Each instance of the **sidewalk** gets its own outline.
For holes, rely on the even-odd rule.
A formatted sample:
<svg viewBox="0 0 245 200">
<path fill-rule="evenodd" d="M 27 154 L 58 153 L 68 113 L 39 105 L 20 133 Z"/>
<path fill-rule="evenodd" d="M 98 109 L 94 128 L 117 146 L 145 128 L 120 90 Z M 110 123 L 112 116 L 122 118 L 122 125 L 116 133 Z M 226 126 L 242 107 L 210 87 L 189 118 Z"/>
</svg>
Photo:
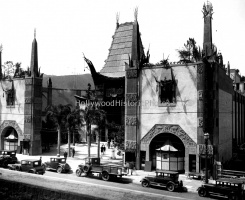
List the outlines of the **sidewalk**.
<svg viewBox="0 0 245 200">
<path fill-rule="evenodd" d="M 75 147 L 75 154 L 74 158 L 72 157 L 67 157 L 67 162 L 70 166 L 72 169 L 74 174 L 77 167 L 80 163 L 81 165 L 82 160 L 87 157 L 87 155 L 88 149 L 87 144 L 77 144 L 76 142 L 75 146 L 71 145 L 71 149 Z M 55 145 L 50 148 L 50 151 L 46 152 L 45 151 L 42 155 L 28 156 L 30 155 L 17 154 L 17 157 L 19 161 L 25 159 L 31 158 L 38 159 L 42 156 L 42 162 L 50 161 L 50 157 L 57 156 L 57 149 L 56 145 Z M 117 149 L 115 152 L 115 159 L 111 159 L 112 153 L 112 149 L 110 149 L 106 148 L 104 155 L 102 155 L 101 160 L 101 164 L 111 164 L 116 165 L 123 166 L 123 163 L 122 156 L 117 155 Z M 185 174 L 180 174 L 179 179 L 183 181 L 183 185 L 188 189 L 188 192 L 197 192 L 197 188 L 202 185 L 202 181 L 200 180 L 190 179 L 189 180 Z M 137 184 L 141 184 L 140 180 L 144 177 L 148 175 L 155 175 L 155 171 L 149 172 L 147 172 L 143 170 L 133 170 L 133 175 L 129 175 L 125 177 L 128 178 L 132 180 L 132 183 Z M 90 148 L 91 156 L 92 157 L 97 157 L 97 144 L 91 144 L 91 150 Z M 66 149 L 67 151 L 68 145 L 66 144 L 62 145 L 61 146 L 60 156 L 63 157 L 63 154 Z M 106 147 L 106 143 L 104 143 Z"/>
</svg>

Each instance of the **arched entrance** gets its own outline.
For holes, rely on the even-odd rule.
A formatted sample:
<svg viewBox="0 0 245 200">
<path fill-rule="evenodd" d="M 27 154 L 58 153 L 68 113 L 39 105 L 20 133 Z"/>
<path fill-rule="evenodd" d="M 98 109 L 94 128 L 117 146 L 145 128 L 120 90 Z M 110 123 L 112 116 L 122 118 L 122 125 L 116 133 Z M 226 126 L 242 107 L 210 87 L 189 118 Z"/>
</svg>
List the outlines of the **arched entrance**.
<svg viewBox="0 0 245 200">
<path fill-rule="evenodd" d="M 173 134 L 169 133 L 163 133 L 159 134 L 153 138 L 150 144 L 150 160 L 152 160 L 152 165 L 153 169 L 166 170 L 180 171 L 184 171 L 184 164 L 185 158 L 184 160 L 185 154 L 185 147 L 183 143 L 178 137 Z"/>
<path fill-rule="evenodd" d="M 174 145 L 181 150 L 182 150 L 183 146 L 184 148 L 180 155 L 181 155 L 181 157 L 183 152 L 185 154 L 184 159 L 187 162 L 184 162 L 184 171 L 189 171 L 189 155 L 196 154 L 197 145 L 195 141 L 178 125 L 168 124 L 155 124 L 149 131 L 141 140 L 140 148 L 141 150 L 141 157 L 143 154 L 145 155 L 144 160 L 142 159 L 141 163 L 143 163 L 143 160 L 147 165 L 145 166 L 150 166 L 150 169 L 155 166 L 156 168 L 156 164 L 153 163 L 157 161 L 153 161 L 153 152 L 157 149 L 156 146 L 157 142 L 155 141 L 159 140 L 163 140 L 161 145 L 164 145 L 164 140 L 168 137 L 170 137 L 172 143 L 172 141 L 174 141 Z M 166 134 L 166 138 L 165 139 L 162 135 Z M 155 145 L 155 150 L 154 149 L 154 143 Z M 144 167 L 144 165 L 141 166 Z M 149 170 L 149 168 L 146 169 Z"/>
<path fill-rule="evenodd" d="M 18 142 L 20 146 L 20 141 L 23 140 L 23 135 L 22 131 L 19 126 L 17 122 L 13 120 L 4 120 L 0 127 L 0 135 L 1 139 L 0 144 L 0 150 L 2 150 L 8 148 L 16 148 L 17 151 Z"/>
<path fill-rule="evenodd" d="M 2 142 L 1 146 L 2 146 L 4 150 L 17 150 L 18 144 L 18 136 L 17 132 L 14 128 L 9 126 L 9 127 L 4 128 L 3 132 L 2 130 L 1 139 L 1 144 Z"/>
</svg>

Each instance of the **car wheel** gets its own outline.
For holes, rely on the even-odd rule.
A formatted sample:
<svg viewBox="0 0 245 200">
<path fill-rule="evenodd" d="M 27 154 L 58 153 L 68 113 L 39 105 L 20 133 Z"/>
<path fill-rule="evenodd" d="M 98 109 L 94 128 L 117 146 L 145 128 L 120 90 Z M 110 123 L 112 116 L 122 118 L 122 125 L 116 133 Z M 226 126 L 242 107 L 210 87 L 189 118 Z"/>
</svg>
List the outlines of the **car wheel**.
<svg viewBox="0 0 245 200">
<path fill-rule="evenodd" d="M 85 165 L 83 168 L 83 171 L 86 173 L 90 172 L 89 171 L 89 166 Z"/>
<path fill-rule="evenodd" d="M 62 173 L 62 168 L 60 167 L 57 168 L 57 173 Z"/>
<path fill-rule="evenodd" d="M 143 180 L 141 184 L 143 187 L 149 187 L 150 183 L 149 185 L 149 181 L 145 180 Z"/>
<path fill-rule="evenodd" d="M 102 172 L 102 178 L 104 181 L 108 181 L 110 177 L 108 172 Z"/>
<path fill-rule="evenodd" d="M 42 166 L 44 170 L 45 172 L 46 170 L 46 165 L 44 163 Z"/>
<path fill-rule="evenodd" d="M 82 170 L 78 169 L 76 171 L 76 176 L 80 177 L 82 172 L 80 171 Z"/>
<path fill-rule="evenodd" d="M 171 192 L 173 192 L 175 188 L 174 184 L 172 183 L 168 183 L 167 186 L 167 190 Z"/>
<path fill-rule="evenodd" d="M 207 195 L 207 191 L 205 189 L 201 188 L 201 190 L 200 188 L 198 192 L 199 196 L 204 197 L 208 196 Z"/>
</svg>

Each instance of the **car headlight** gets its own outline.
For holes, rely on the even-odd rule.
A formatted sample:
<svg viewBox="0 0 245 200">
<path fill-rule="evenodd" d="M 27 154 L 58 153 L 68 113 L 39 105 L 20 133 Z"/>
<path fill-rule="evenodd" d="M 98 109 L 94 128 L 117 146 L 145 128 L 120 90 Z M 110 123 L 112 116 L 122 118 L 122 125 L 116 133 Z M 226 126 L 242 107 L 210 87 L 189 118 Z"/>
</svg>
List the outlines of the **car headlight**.
<svg viewBox="0 0 245 200">
<path fill-rule="evenodd" d="M 118 174 L 122 175 L 120 174 L 122 174 L 122 169 L 118 169 Z"/>
</svg>

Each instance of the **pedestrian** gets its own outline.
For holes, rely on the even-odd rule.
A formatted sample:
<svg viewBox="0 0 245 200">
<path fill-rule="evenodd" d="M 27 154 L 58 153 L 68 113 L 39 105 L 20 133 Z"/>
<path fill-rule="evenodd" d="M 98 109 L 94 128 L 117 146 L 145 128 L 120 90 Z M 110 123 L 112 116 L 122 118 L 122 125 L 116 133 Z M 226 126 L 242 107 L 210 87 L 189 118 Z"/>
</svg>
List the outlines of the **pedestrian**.
<svg viewBox="0 0 245 200">
<path fill-rule="evenodd" d="M 135 163 L 131 162 L 129 164 L 129 174 L 132 175 L 133 175 L 134 164 Z"/>
<path fill-rule="evenodd" d="M 128 167 L 126 161 L 124 164 L 124 172 L 128 174 Z"/>
<path fill-rule="evenodd" d="M 65 150 L 64 155 L 65 160 L 67 157 L 67 152 Z"/>
<path fill-rule="evenodd" d="M 125 168 L 128 175 L 129 173 L 129 162 L 126 162 L 125 164 Z"/>
<path fill-rule="evenodd" d="M 111 140 L 110 147 L 113 148 L 114 146 L 114 142 L 115 141 Z"/>
<path fill-rule="evenodd" d="M 72 157 L 74 157 L 75 153 L 75 148 L 73 148 L 72 151 Z"/>
<path fill-rule="evenodd" d="M 110 142 L 108 138 L 107 143 L 108 149 L 110 149 Z"/>
<path fill-rule="evenodd" d="M 103 155 L 105 153 L 106 149 L 105 145 L 103 143 Z"/>
<path fill-rule="evenodd" d="M 103 144 L 101 147 L 101 157 L 103 153 L 104 148 L 103 150 Z"/>
</svg>

